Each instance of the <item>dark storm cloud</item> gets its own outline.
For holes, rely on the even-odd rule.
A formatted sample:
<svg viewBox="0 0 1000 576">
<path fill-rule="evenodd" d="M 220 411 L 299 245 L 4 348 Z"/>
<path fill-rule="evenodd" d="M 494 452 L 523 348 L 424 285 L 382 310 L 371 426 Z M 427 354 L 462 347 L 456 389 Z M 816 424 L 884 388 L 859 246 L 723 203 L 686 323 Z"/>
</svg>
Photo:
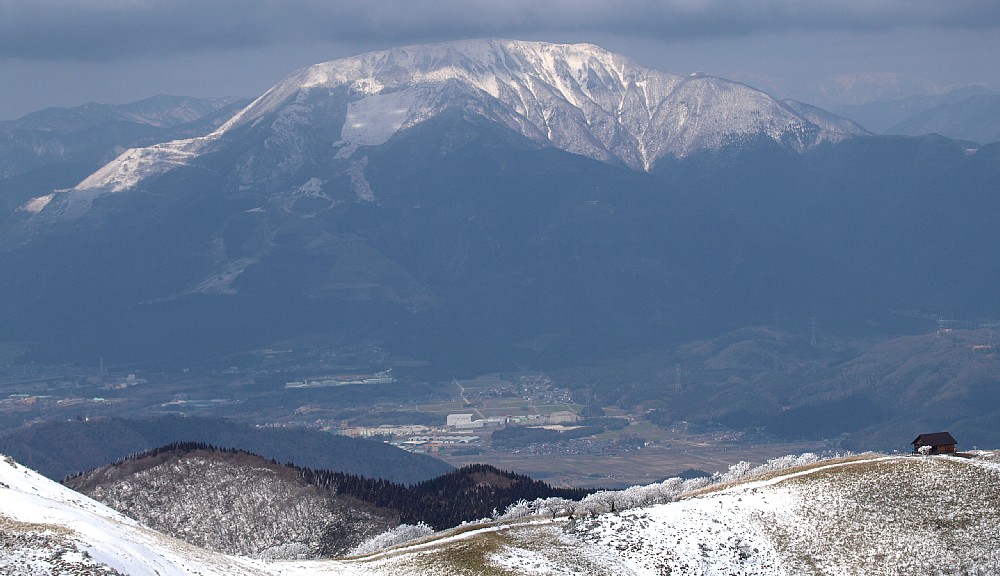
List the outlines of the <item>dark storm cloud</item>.
<svg viewBox="0 0 1000 576">
<path fill-rule="evenodd" d="M 230 49 L 314 42 L 419 42 L 481 36 L 518 37 L 542 33 L 595 32 L 661 39 L 708 37 L 735 37 L 785 30 L 879 30 L 909 27 L 986 29 L 1000 27 L 1000 3 L 995 0 L 591 0 L 487 0 L 159 0 L 0 0 L 0 57 L 61 60 L 97 60 L 138 55 L 157 55 L 213 49 Z"/>
</svg>

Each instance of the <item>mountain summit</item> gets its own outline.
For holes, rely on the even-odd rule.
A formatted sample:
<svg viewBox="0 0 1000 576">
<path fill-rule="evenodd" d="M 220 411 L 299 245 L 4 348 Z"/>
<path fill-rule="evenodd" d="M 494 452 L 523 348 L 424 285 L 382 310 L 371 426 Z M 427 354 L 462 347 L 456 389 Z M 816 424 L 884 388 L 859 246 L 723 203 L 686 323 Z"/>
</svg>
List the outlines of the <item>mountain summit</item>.
<svg viewBox="0 0 1000 576">
<path fill-rule="evenodd" d="M 0 294 L 0 336 L 61 355 L 72 349 L 89 360 L 112 350 L 123 358 L 214 357 L 311 334 L 337 334 L 337 342 L 370 339 L 391 350 L 453 368 L 457 364 L 490 368 L 538 361 L 564 364 L 666 343 L 675 344 L 783 318 L 826 317 L 831 325 L 868 334 L 888 310 L 928 310 L 941 317 L 987 317 L 996 309 L 993 255 L 980 247 L 996 245 L 992 155 L 944 139 L 871 137 L 855 124 L 803 103 L 781 102 L 742 84 L 702 75 L 684 77 L 648 69 L 594 46 L 483 40 L 393 49 L 320 64 L 291 75 L 209 134 L 128 150 L 71 189 L 36 196 L 0 222 L 0 269 L 10 270 Z"/>
<path fill-rule="evenodd" d="M 341 135 L 341 146 L 382 144 L 397 131 L 440 114 L 446 108 L 460 106 L 466 114 L 484 116 L 538 142 L 592 158 L 649 170 L 664 155 L 683 156 L 700 149 L 716 148 L 732 140 L 761 133 L 802 150 L 820 141 L 864 133 L 849 123 L 817 124 L 755 89 L 723 79 L 699 75 L 685 77 L 639 66 L 623 57 L 589 44 L 564 45 L 504 40 L 479 40 L 393 49 L 320 64 L 290 76 L 236 116 L 223 130 L 253 121 L 300 100 L 303 94 L 346 87 L 351 97 Z"/>
<path fill-rule="evenodd" d="M 209 136 L 130 150 L 80 184 L 78 190 L 122 191 L 148 176 L 160 174 L 218 147 L 235 131 L 268 126 L 270 149 L 282 148 L 282 157 L 268 167 L 272 173 L 288 173 L 303 164 L 316 126 L 323 126 L 324 152 L 341 159 L 350 157 L 359 147 L 385 144 L 394 134 L 456 109 L 466 116 L 482 118 L 516 132 L 542 147 L 553 147 L 601 161 L 648 171 L 663 157 L 679 157 L 763 136 L 799 152 L 825 141 L 835 141 L 866 133 L 860 126 L 834 116 L 807 115 L 747 85 L 704 75 L 681 76 L 643 67 L 590 44 L 569 45 L 490 39 L 398 48 L 322 63 L 290 75 Z M 245 186 L 262 176 L 259 154 L 242 160 Z"/>
</svg>

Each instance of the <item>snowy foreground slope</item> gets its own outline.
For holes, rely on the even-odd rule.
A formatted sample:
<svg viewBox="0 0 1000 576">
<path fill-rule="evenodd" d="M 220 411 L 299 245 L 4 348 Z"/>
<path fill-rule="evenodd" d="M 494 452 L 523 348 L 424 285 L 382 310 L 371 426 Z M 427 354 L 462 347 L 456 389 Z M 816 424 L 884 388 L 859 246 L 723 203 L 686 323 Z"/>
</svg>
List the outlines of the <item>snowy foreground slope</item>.
<svg viewBox="0 0 1000 576">
<path fill-rule="evenodd" d="M 169 576 L 194 574 L 227 576 L 268 574 L 248 561 L 203 550 L 153 531 L 101 504 L 54 482 L 4 456 L 0 456 L 0 574 L 61 574 L 65 573 L 151 575 Z"/>
<path fill-rule="evenodd" d="M 812 464 L 703 489 L 675 502 L 638 508 L 624 512 L 556 518 L 531 518 L 454 530 L 369 557 L 346 560 L 260 563 L 204 552 L 142 528 L 114 512 L 8 461 L 0 463 L 0 535 L 0 573 L 23 573 L 11 567 L 28 564 L 38 574 L 58 573 L 56 562 L 96 562 L 128 574 L 336 574 L 359 575 L 404 574 L 578 574 L 639 575 L 684 574 L 701 575 L 1000 574 L 1000 455 L 981 451 L 973 458 L 880 456 L 872 454 Z"/>
</svg>

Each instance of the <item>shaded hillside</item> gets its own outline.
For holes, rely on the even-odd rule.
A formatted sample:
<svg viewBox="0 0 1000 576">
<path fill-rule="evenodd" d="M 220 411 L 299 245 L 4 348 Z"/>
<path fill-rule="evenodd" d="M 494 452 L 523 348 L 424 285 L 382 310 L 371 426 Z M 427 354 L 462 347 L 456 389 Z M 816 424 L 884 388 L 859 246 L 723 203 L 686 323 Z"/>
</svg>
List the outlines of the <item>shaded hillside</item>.
<svg viewBox="0 0 1000 576">
<path fill-rule="evenodd" d="M 66 479 L 63 483 L 151 527 L 211 550 L 253 556 L 331 556 L 343 554 L 364 540 L 399 524 L 426 524 L 436 529 L 452 528 L 464 522 L 490 518 L 520 500 L 528 501 L 551 497 L 580 499 L 592 491 L 577 489 L 558 489 L 523 475 L 502 471 L 487 465 L 472 465 L 411 486 L 340 472 L 302 468 L 290 463 L 283 465 L 240 450 L 221 450 L 203 443 L 176 443 L 147 451 Z"/>
<path fill-rule="evenodd" d="M 741 429 L 758 428 L 778 438 L 839 438 L 847 448 L 874 447 L 905 450 L 913 437 L 925 430 L 951 430 L 965 448 L 1000 443 L 1000 435 L 993 424 L 1000 419 L 1000 363 L 996 349 L 991 344 L 989 329 L 956 329 L 894 338 L 843 340 L 824 334 L 826 328 L 820 323 L 814 340 L 807 325 L 795 332 L 768 327 L 748 328 L 667 350 L 556 373 L 555 378 L 576 387 L 576 394 L 581 401 L 591 394 L 600 405 L 614 404 L 648 410 L 647 418 L 665 427 L 684 422 L 705 426 L 723 426 Z"/>
<path fill-rule="evenodd" d="M 465 522 L 488 518 L 518 501 L 552 497 L 580 499 L 593 490 L 555 488 L 524 475 L 498 469 L 490 465 L 473 464 L 412 486 L 407 486 L 334 472 L 304 469 L 299 472 L 307 482 L 332 489 L 339 493 L 347 494 L 378 506 L 399 510 L 401 522 L 411 524 L 422 522 L 436 529 L 450 528 Z"/>
<path fill-rule="evenodd" d="M 261 428 L 221 418 L 188 418 L 167 416 L 146 420 L 115 418 L 105 418 L 82 421 L 48 422 L 14 430 L 0 437 L 0 451 L 54 479 L 107 464 L 132 454 L 174 442 L 202 442 L 221 447 L 242 449 L 282 462 L 295 462 L 302 465 L 406 483 L 414 483 L 437 476 L 452 469 L 450 465 L 429 456 L 410 453 L 383 443 L 304 429 Z"/>
<path fill-rule="evenodd" d="M 66 480 L 66 485 L 97 500 L 150 527 L 198 546 L 229 554 L 266 558 L 329 557 L 344 554 L 362 542 L 398 524 L 398 514 L 393 510 L 376 507 L 335 491 L 322 489 L 303 481 L 295 469 L 242 451 L 216 449 L 203 444 L 183 444 L 167 446 Z"/>
</svg>

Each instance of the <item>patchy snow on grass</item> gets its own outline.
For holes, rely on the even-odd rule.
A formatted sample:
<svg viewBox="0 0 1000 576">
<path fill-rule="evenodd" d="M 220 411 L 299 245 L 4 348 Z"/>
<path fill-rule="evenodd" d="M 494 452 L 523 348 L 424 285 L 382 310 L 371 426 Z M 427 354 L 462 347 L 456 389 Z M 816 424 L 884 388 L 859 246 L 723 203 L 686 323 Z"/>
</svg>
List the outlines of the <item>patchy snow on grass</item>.
<svg viewBox="0 0 1000 576">
<path fill-rule="evenodd" d="M 991 575 L 1000 574 L 1000 459 L 995 452 L 974 452 L 969 458 L 862 455 L 825 461 L 809 457 L 793 468 L 780 468 L 799 459 L 793 457 L 756 470 L 743 465 L 717 478 L 730 480 L 683 494 L 676 501 L 642 506 L 642 498 L 676 488 L 673 484 L 633 490 L 629 499 L 640 504 L 631 510 L 605 513 L 549 503 L 542 517 L 525 502 L 515 509 L 534 513 L 445 531 L 366 556 L 344 560 L 256 562 L 213 554 L 163 537 L 95 503 L 10 462 L 0 463 L 0 536 L 23 543 L 12 553 L 0 546 L 0 571 L 14 560 L 38 574 L 56 574 L 55 553 L 64 565 L 92 562 L 92 574 L 104 568 L 130 574 L 269 574 L 287 576 L 326 574 L 357 576 L 524 574 L 555 576 L 581 575 L 638 576 L 682 575 L 703 576 Z"/>
</svg>

